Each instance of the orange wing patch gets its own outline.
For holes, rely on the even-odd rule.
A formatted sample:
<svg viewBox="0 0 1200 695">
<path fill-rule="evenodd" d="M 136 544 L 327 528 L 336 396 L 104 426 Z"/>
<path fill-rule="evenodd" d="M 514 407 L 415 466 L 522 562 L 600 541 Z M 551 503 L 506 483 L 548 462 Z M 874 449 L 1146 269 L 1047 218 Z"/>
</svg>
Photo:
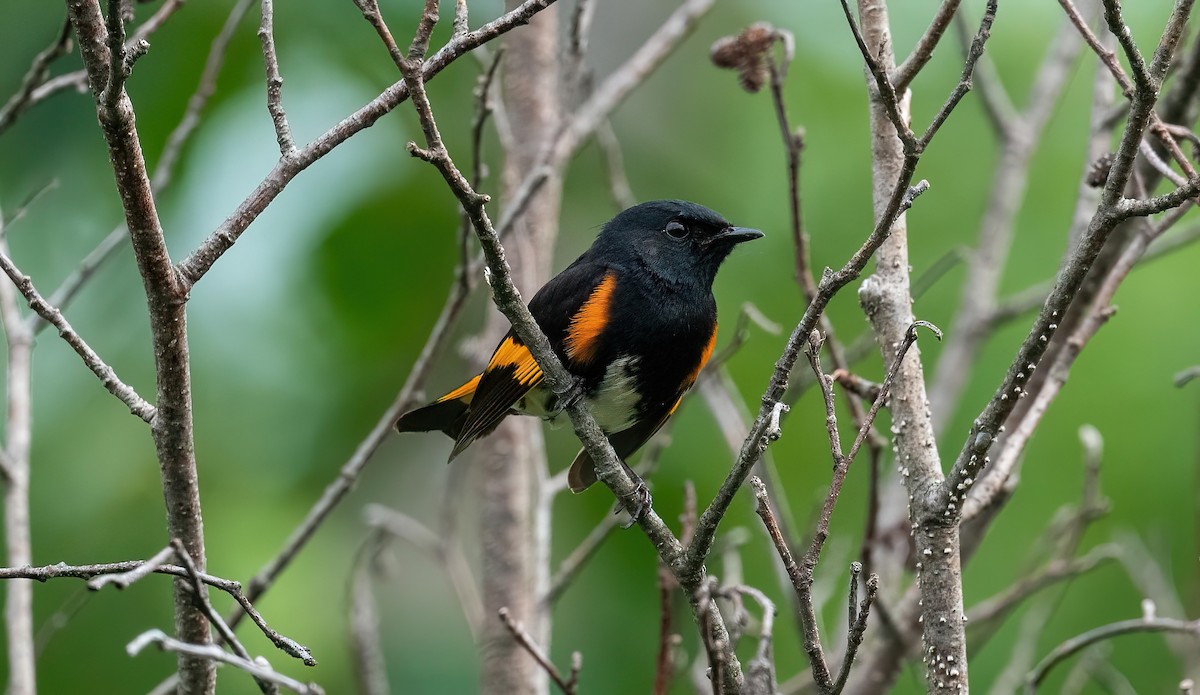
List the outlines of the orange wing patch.
<svg viewBox="0 0 1200 695">
<path fill-rule="evenodd" d="M 543 373 L 526 346 L 518 342 L 514 336 L 508 335 L 496 350 L 483 374 L 476 379 L 466 420 L 458 434 L 450 459 L 455 458 L 477 438 L 492 430 L 518 401 L 542 381 Z M 469 382 L 455 392 L 464 390 L 473 385 Z"/>
<path fill-rule="evenodd" d="M 468 398 L 474 394 L 482 374 L 476 376 L 461 386 L 437 399 L 434 403 L 442 403 L 448 401 Z"/>
<path fill-rule="evenodd" d="M 596 287 L 570 322 L 564 344 L 566 354 L 573 362 L 585 364 L 595 359 L 599 348 L 599 338 L 609 321 L 611 300 L 616 286 L 615 274 L 609 272 Z"/>
<path fill-rule="evenodd" d="M 718 332 L 717 325 L 714 324 L 712 333 L 709 340 L 704 349 L 697 364 L 689 375 L 686 383 L 689 385 L 693 384 L 708 361 L 715 347 Z"/>
<path fill-rule="evenodd" d="M 517 342 L 514 337 L 510 336 L 504 339 L 491 358 L 485 372 L 496 369 L 510 366 L 514 367 L 514 379 L 523 386 L 532 385 L 541 381 L 543 374 L 528 348 L 524 345 Z"/>
</svg>

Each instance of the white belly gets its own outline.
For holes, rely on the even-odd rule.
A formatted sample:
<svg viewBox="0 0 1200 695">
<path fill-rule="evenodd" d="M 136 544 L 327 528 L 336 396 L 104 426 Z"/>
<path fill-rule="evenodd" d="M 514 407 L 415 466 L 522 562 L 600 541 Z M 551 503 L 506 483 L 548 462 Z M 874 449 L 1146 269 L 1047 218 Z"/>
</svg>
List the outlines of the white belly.
<svg viewBox="0 0 1200 695">
<path fill-rule="evenodd" d="M 633 371 L 636 358 L 626 357 L 614 361 L 608 368 L 598 391 L 587 399 L 588 403 L 597 422 L 602 429 L 609 433 L 618 432 L 628 428 L 634 423 L 637 406 L 640 400 Z"/>
<path fill-rule="evenodd" d="M 617 359 L 607 368 L 600 387 L 592 394 L 587 395 L 585 399 L 598 425 L 606 432 L 613 433 L 626 429 L 634 423 L 640 396 L 636 389 L 636 380 L 632 369 L 636 362 L 635 356 Z M 523 413 L 547 419 L 556 428 L 570 419 L 565 416 L 559 417 L 561 411 L 552 412 L 545 406 L 549 391 L 539 388 L 533 390 L 517 404 L 516 409 Z"/>
</svg>

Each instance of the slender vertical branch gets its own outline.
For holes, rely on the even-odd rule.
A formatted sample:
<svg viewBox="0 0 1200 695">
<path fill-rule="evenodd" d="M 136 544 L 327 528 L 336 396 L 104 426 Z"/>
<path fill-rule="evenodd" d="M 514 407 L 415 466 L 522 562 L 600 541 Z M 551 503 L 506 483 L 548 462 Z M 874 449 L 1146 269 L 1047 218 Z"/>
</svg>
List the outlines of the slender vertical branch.
<svg viewBox="0 0 1200 695">
<path fill-rule="evenodd" d="M 160 466 L 170 537 L 179 538 L 201 572 L 205 565 L 204 537 L 194 448 L 190 375 L 185 306 L 187 295 L 169 256 L 135 124 L 133 105 L 122 87 L 109 103 L 102 96 L 111 83 L 108 40 L 98 0 L 68 0 L 68 7 L 97 107 L 98 120 L 107 145 L 137 264 L 145 288 L 155 359 L 157 412 L 150 424 Z M 210 642 L 208 622 L 184 583 L 175 583 L 175 630 L 180 640 L 203 646 Z M 213 691 L 216 667 L 209 660 L 179 653 L 180 692 L 188 695 Z"/>
<path fill-rule="evenodd" d="M 913 323 L 906 219 L 896 215 L 889 238 L 880 247 L 874 274 L 864 281 L 858 295 L 889 369 L 898 364 L 891 403 L 893 441 L 909 501 L 909 516 L 916 541 L 918 579 L 922 609 L 926 685 L 931 693 L 957 693 L 967 688 L 966 642 L 963 621 L 960 545 L 957 525 L 943 523 L 941 511 L 929 503 L 942 483 L 943 474 L 932 425 L 919 350 L 895 353 Z M 927 147 L 971 85 L 974 69 L 983 53 L 997 10 L 996 0 L 989 1 L 969 50 L 958 82 L 919 139 L 909 125 L 909 94 L 897 95 L 887 77 L 894 65 L 887 0 L 858 0 L 860 31 L 847 7 L 846 15 L 866 65 L 866 77 L 872 101 L 870 113 L 875 218 L 888 219 L 889 193 L 915 164 L 913 158 Z M 874 678 L 873 667 L 860 682 Z"/>
<path fill-rule="evenodd" d="M 32 546 L 29 496 L 32 425 L 32 398 L 31 379 L 33 336 L 24 323 L 18 307 L 16 289 L 10 282 L 0 281 L 0 322 L 3 326 L 7 348 L 6 393 L 6 414 L 2 463 L 0 469 L 3 479 L 5 562 L 14 567 L 32 564 Z M 6 587 L 4 613 L 9 673 L 8 690 L 12 695 L 34 695 L 36 691 L 35 647 L 33 629 L 33 604 L 32 585 L 27 582 L 15 582 Z M 0 212 L 0 256 L 8 256 L 3 216 Z"/>
<path fill-rule="evenodd" d="M 261 0 L 261 21 L 258 33 L 262 47 L 266 73 L 267 105 L 274 127 L 281 156 L 286 159 L 295 154 L 296 148 L 282 101 L 282 90 L 283 80 L 280 73 L 278 59 L 275 46 L 273 25 L 274 17 L 273 0 Z"/>
</svg>

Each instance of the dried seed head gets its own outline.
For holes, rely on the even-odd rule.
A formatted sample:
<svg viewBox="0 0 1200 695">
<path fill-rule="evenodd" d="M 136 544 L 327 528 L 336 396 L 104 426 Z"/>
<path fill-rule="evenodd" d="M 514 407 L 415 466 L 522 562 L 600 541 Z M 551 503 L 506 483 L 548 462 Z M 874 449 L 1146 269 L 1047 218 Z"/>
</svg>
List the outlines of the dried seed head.
<svg viewBox="0 0 1200 695">
<path fill-rule="evenodd" d="M 739 82 L 746 91 L 754 93 L 760 91 L 769 78 L 768 54 L 775 40 L 780 37 L 780 33 L 770 24 L 760 22 L 751 25 L 736 36 L 722 37 L 712 44 L 710 51 L 710 59 L 719 68 L 737 70 L 739 74 Z"/>
</svg>

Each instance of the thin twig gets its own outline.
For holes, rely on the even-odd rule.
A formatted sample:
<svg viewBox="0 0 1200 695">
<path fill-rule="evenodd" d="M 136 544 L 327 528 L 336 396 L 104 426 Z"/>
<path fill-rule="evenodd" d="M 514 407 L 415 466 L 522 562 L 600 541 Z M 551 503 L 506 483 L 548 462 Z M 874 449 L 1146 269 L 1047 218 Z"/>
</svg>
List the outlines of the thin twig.
<svg viewBox="0 0 1200 695">
<path fill-rule="evenodd" d="M 368 549 L 377 544 L 377 537 L 373 534 L 366 542 L 355 563 L 350 582 L 350 603 L 348 623 L 357 683 L 363 695 L 388 695 L 391 691 L 388 681 L 384 648 L 380 630 L 380 613 L 374 594 L 369 567 L 371 559 Z"/>
<path fill-rule="evenodd" d="M 315 684 L 305 684 L 277 672 L 257 660 L 252 661 L 232 655 L 212 644 L 200 645 L 183 642 L 168 636 L 160 630 L 152 629 L 140 635 L 127 645 L 126 650 L 130 656 L 136 656 L 148 646 L 154 645 L 165 651 L 183 653 L 209 661 L 231 665 L 257 678 L 277 684 L 303 695 L 324 695 L 324 691 Z"/>
<path fill-rule="evenodd" d="M 200 123 L 200 116 L 215 90 L 216 81 L 235 30 L 254 0 L 240 0 L 231 10 L 222 28 L 213 41 L 196 90 L 189 99 L 184 115 L 168 137 L 151 178 L 151 187 L 156 195 L 161 195 L 173 181 L 180 154 Z M 111 258 L 116 251 L 125 247 L 128 231 L 123 222 L 112 230 L 51 293 L 48 302 L 61 310 L 66 308 L 104 262 Z M 50 325 L 37 314 L 28 316 L 27 321 L 35 333 Z"/>
<path fill-rule="evenodd" d="M 544 601 L 550 604 L 555 603 L 578 575 L 587 561 L 591 559 L 611 534 L 621 522 L 621 518 L 614 514 L 605 514 L 598 524 L 588 533 L 575 549 L 570 552 L 563 560 L 552 578 L 550 590 Z"/>
<path fill-rule="evenodd" d="M 1182 24 L 1168 22 L 1163 39 L 1170 42 L 1170 51 L 1163 53 L 1161 49 L 1165 44 L 1161 43 L 1155 55 L 1156 62 L 1162 57 L 1161 71 L 1156 71 L 1155 64 L 1147 67 L 1144 59 L 1134 42 L 1132 34 L 1123 19 L 1119 3 L 1109 0 L 1104 1 L 1105 18 L 1112 33 L 1117 39 L 1130 62 L 1133 78 L 1127 75 L 1114 51 L 1108 49 L 1089 27 L 1087 21 L 1070 0 L 1058 0 L 1067 16 L 1090 48 L 1094 51 L 1116 80 L 1126 98 L 1132 102 L 1136 94 L 1152 90 L 1156 92 L 1166 72 L 1166 65 L 1170 60 L 1179 36 L 1169 39 L 1168 34 L 1174 31 L 1182 32 Z M 1169 129 L 1157 113 L 1152 111 L 1149 116 L 1148 127 L 1189 178 L 1195 178 L 1197 173 L 1174 139 Z M 1190 11 L 1191 2 L 1176 3 L 1172 17 L 1182 8 L 1185 15 Z"/>
<path fill-rule="evenodd" d="M 188 288 L 199 280 L 225 252 L 229 250 L 248 227 L 296 176 L 352 136 L 373 124 L 409 97 L 406 82 L 402 80 L 391 86 L 370 102 L 288 157 L 282 159 L 224 221 L 187 257 L 177 267 L 182 280 Z M 527 0 L 519 6 L 493 21 L 450 41 L 426 61 L 423 70 L 424 80 L 432 79 L 451 63 L 480 46 L 528 22 L 533 15 L 551 4 L 556 0 Z"/>
<path fill-rule="evenodd" d="M 659 631 L 654 683 L 652 691 L 653 695 L 667 695 L 674 672 L 674 653 L 679 637 L 672 632 L 672 597 L 678 585 L 665 564 L 660 562 L 657 573 L 659 598 Z"/>
<path fill-rule="evenodd" d="M 892 71 L 891 79 L 896 92 L 903 93 L 920 71 L 929 61 L 956 13 L 961 0 L 944 0 L 926 30 L 918 40 L 909 56 Z"/>
<path fill-rule="evenodd" d="M 761 618 L 758 643 L 754 655 L 746 664 L 747 691 L 754 693 L 775 693 L 777 688 L 773 652 L 773 633 L 776 610 L 775 604 L 761 591 L 748 585 L 734 585 L 726 588 L 725 592 L 748 596 L 758 603 L 761 609 Z"/>
<path fill-rule="evenodd" d="M 87 565 L 68 565 L 64 563 L 37 567 L 29 566 L 0 568 L 0 580 L 13 579 L 29 579 L 42 582 L 58 578 L 72 578 L 89 580 L 105 576 L 118 575 L 106 580 L 102 584 L 114 583 L 120 586 L 129 584 L 151 573 L 156 573 L 188 579 L 192 576 L 185 567 L 164 563 L 173 551 L 169 546 L 149 561 L 139 560 Z M 254 607 L 243 591 L 239 582 L 201 572 L 197 573 L 201 581 L 230 595 L 239 605 L 242 611 L 249 611 L 254 622 L 268 639 L 278 648 L 309 666 L 315 665 L 316 661 L 306 647 L 272 629 Z M 164 553 L 168 554 L 164 560 Z"/>
<path fill-rule="evenodd" d="M 861 563 L 852 563 L 851 568 L 848 614 L 847 645 L 841 668 L 831 691 L 833 695 L 838 695 L 844 688 L 859 647 L 863 642 L 870 610 L 876 598 L 880 580 L 876 574 L 869 575 L 865 583 L 866 591 L 860 602 L 856 602 L 857 584 L 862 568 Z"/>
<path fill-rule="evenodd" d="M 225 642 L 238 657 L 247 661 L 253 660 L 248 652 L 212 605 L 208 597 L 206 587 L 194 562 L 180 541 L 173 539 L 168 547 L 179 560 L 187 571 L 196 600 L 211 623 Z M 254 676 L 256 683 L 265 695 L 274 695 L 279 692 L 275 684 Z"/>
<path fill-rule="evenodd" d="M 45 82 L 48 75 L 50 66 L 56 60 L 70 51 L 71 26 L 69 20 L 64 20 L 57 36 L 50 45 L 35 56 L 16 93 L 6 101 L 0 109 L 0 134 L 7 130 L 31 103 L 34 90 Z"/>
<path fill-rule="evenodd" d="M 1049 346 L 1049 340 L 1075 296 L 1113 229 L 1130 215 L 1153 211 L 1181 204 L 1200 190 L 1200 180 L 1192 179 L 1188 185 L 1164 196 L 1134 203 L 1124 198 L 1123 193 L 1132 171 L 1135 157 L 1143 134 L 1152 116 L 1158 87 L 1191 9 L 1192 0 L 1180 0 L 1175 7 L 1151 64 L 1146 72 L 1152 83 L 1140 84 L 1132 96 L 1132 104 L 1124 133 L 1101 197 L 1101 202 L 1076 250 L 1060 272 L 1055 285 L 995 394 L 974 423 L 970 433 L 941 489 L 935 506 L 945 509 L 955 518 L 962 509 L 947 506 L 957 497 L 960 503 L 971 485 L 965 481 L 975 478 L 983 465 L 1000 426 L 1014 409 L 1018 395 L 1025 390 L 1023 384 L 1029 374 L 1038 367 Z M 1128 34 L 1128 28 L 1116 21 L 1120 17 L 1106 11 L 1114 35 Z M 1131 63 L 1141 63 L 1141 58 L 1135 48 L 1126 45 Z"/>
<path fill-rule="evenodd" d="M 1186 633 L 1200 638 L 1200 620 L 1188 621 L 1168 618 L 1144 617 L 1143 618 L 1118 622 L 1091 630 L 1064 642 L 1049 653 L 1026 677 L 1025 694 L 1032 695 L 1036 691 L 1051 669 L 1066 659 L 1090 645 L 1122 635 L 1149 632 L 1165 632 Z"/>
<path fill-rule="evenodd" d="M 124 589 L 139 580 L 157 571 L 176 555 L 173 547 L 169 545 L 148 560 L 140 563 L 131 569 L 119 573 L 103 574 L 96 576 L 88 581 L 87 585 L 90 590 L 96 591 L 109 584 L 113 585 L 119 589 Z"/>
<path fill-rule="evenodd" d="M 146 401 L 131 387 L 120 380 L 114 371 L 74 330 L 59 310 L 47 302 L 34 287 L 31 279 L 20 271 L 6 253 L 0 252 L 0 267 L 16 286 L 33 310 L 48 323 L 56 327 L 63 340 L 78 354 L 85 364 L 100 380 L 103 386 L 129 408 L 130 412 L 148 423 L 152 423 L 157 409 Z"/>
<path fill-rule="evenodd" d="M 449 544 L 447 538 L 434 532 L 415 519 L 381 505 L 373 504 L 364 508 L 364 517 L 369 526 L 406 541 L 423 551 L 433 556 L 446 574 L 458 598 L 468 625 L 474 635 L 478 635 L 483 620 L 484 610 L 479 590 L 462 554 Z"/>
<path fill-rule="evenodd" d="M 542 650 L 532 639 L 520 623 L 512 619 L 506 607 L 501 607 L 498 612 L 500 618 L 513 637 L 535 660 L 565 695 L 574 695 L 577 691 L 579 673 L 582 666 L 582 660 L 579 652 L 572 652 L 572 666 L 569 676 L 564 678 Z"/>
<path fill-rule="evenodd" d="M 976 359 L 979 348 L 995 327 L 989 320 L 1012 245 L 1018 213 L 1025 195 L 1033 156 L 1054 110 L 1066 94 L 1065 85 L 1080 49 L 1073 27 L 1064 19 L 1039 68 L 1022 110 L 1007 119 L 984 213 L 979 224 L 978 239 L 966 260 L 968 265 L 960 303 L 949 332 L 951 338 L 942 351 L 929 393 L 929 400 L 934 405 L 934 432 L 941 433 L 947 425 L 968 382 L 969 367 Z M 986 71 L 975 80 L 982 86 L 991 82 Z"/>
<path fill-rule="evenodd" d="M 285 161 L 296 154 L 296 148 L 282 101 L 282 90 L 283 80 L 280 73 L 273 32 L 273 0 L 261 0 L 261 23 L 258 31 L 265 63 L 267 95 L 267 107 L 272 120 L 281 156 Z"/>
<path fill-rule="evenodd" d="M 803 568 L 795 562 L 790 550 L 779 529 L 778 524 L 771 509 L 765 486 L 758 477 L 752 477 L 750 482 L 757 501 L 756 512 L 762 519 L 800 599 L 804 625 L 803 646 L 808 655 L 814 679 L 819 690 L 826 692 L 831 691 L 834 681 L 828 669 L 820 639 L 811 593 L 813 568 L 807 566 Z"/>
<path fill-rule="evenodd" d="M 618 209 L 625 209 L 636 204 L 637 199 L 633 192 L 625 170 L 624 161 L 620 142 L 610 122 L 606 120 L 596 130 L 596 140 L 604 157 L 610 193 Z"/>
<path fill-rule="evenodd" d="M 1043 589 L 1062 581 L 1068 580 L 1089 572 L 1107 562 L 1116 559 L 1119 555 L 1119 548 L 1114 545 L 1104 545 L 1096 547 L 1086 555 L 1078 558 L 1053 560 L 1035 573 L 1020 580 L 997 595 L 983 601 L 969 609 L 970 626 L 975 628 L 1010 614 L 1013 610 L 1027 599 Z"/>
<path fill-rule="evenodd" d="M 337 506 L 351 490 L 374 453 L 392 431 L 392 425 L 401 413 L 412 406 L 437 356 L 442 353 L 468 296 L 468 288 L 455 281 L 452 286 L 442 310 L 400 390 L 390 406 L 383 412 L 372 429 L 338 471 L 338 475 L 327 485 L 304 519 L 291 533 L 280 550 L 247 584 L 246 596 L 254 602 L 272 586 L 277 577 L 287 568 Z M 242 616 L 236 609 L 227 619 L 235 627 Z"/>
</svg>

